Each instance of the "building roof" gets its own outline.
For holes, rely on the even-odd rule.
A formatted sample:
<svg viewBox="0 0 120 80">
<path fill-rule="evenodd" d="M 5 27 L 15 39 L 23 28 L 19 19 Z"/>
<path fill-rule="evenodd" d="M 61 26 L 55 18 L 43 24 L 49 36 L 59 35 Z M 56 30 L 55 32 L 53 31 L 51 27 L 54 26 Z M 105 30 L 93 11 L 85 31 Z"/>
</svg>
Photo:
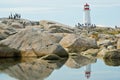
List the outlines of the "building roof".
<svg viewBox="0 0 120 80">
<path fill-rule="evenodd" d="M 89 6 L 89 4 L 87 3 L 83 6 Z"/>
</svg>

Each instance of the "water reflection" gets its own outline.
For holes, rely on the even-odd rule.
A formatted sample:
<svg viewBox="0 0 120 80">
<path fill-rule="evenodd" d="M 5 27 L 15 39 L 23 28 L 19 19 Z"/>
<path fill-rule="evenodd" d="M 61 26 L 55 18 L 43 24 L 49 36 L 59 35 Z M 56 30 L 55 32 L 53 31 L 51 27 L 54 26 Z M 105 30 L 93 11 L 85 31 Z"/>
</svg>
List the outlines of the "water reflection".
<svg viewBox="0 0 120 80">
<path fill-rule="evenodd" d="M 68 67 L 77 69 L 83 67 L 85 67 L 85 75 L 86 79 L 89 79 L 91 74 L 91 67 L 92 63 L 96 63 L 97 59 L 92 57 L 91 58 L 84 56 L 80 54 L 75 54 L 71 55 L 66 63 L 66 64 Z"/>
<path fill-rule="evenodd" d="M 51 61 L 49 60 L 33 59 L 30 59 L 26 58 L 24 59 L 20 60 L 22 59 L 14 60 L 16 59 L 5 59 L 7 60 L 3 59 L 0 59 L 0 73 L 4 73 L 9 75 L 10 76 L 20 80 L 43 80 L 51 74 L 54 70 L 54 69 L 58 69 L 59 68 L 65 63 L 66 59 L 56 60 L 58 61 L 54 60 Z"/>
<path fill-rule="evenodd" d="M 81 77 L 79 76 L 83 76 L 86 79 L 91 79 L 93 80 L 93 76 L 91 76 L 91 74 L 96 72 L 96 73 L 101 74 L 102 77 L 105 74 L 109 74 L 109 75 L 113 73 L 113 71 L 115 75 L 115 70 L 111 71 L 111 68 L 108 68 L 107 66 L 107 70 L 101 70 L 105 68 L 105 66 L 100 64 L 99 63 L 100 60 L 98 60 L 98 63 L 96 58 L 89 58 L 85 56 L 83 56 L 79 54 L 72 54 L 74 55 L 70 55 L 68 60 L 66 59 L 50 60 L 44 59 L 44 60 L 40 58 L 41 59 L 33 58 L 27 58 L 17 59 L 19 58 L 13 59 L 0 59 L 0 73 L 3 73 L 9 75 L 11 77 L 13 77 L 18 80 L 57 80 L 61 80 L 61 78 L 64 78 L 64 80 L 72 80 L 76 78 L 77 77 L 77 79 Z M 104 59 L 106 65 L 113 66 L 120 66 L 120 60 L 116 59 L 113 60 L 109 59 Z M 92 63 L 95 63 L 99 66 L 93 68 L 92 69 L 93 65 Z M 109 80 L 110 79 L 102 79 L 100 80 Z M 100 73 L 95 71 L 99 71 L 103 71 Z M 100 75 L 98 75 L 99 79 L 98 77 L 99 80 L 101 78 L 99 77 Z M 58 77 L 62 75 L 64 77 Z M 120 80 L 118 78 L 114 80 Z M 65 64 L 67 66 L 62 66 Z M 70 75 L 66 74 L 68 73 L 72 75 Z M 73 75 L 76 76 L 76 77 L 71 76 Z M 94 77 L 96 77 L 95 74 L 94 75 Z M 110 71 L 109 72 L 105 72 L 108 71 Z M 110 80 L 113 80 L 111 78 Z M 58 69 L 60 70 L 55 70 Z M 118 74 L 120 73 L 119 71 Z M 10 79 L 5 79 L 8 80 Z M 67 62 L 65 61 L 67 60 Z M 69 70 L 68 68 L 69 66 Z M 74 71 L 75 69 L 75 73 Z M 57 77 L 56 75 L 57 73 Z M 2 80 L 4 80 L 3 78 Z M 13 80 L 12 78 L 11 80 Z M 95 70 L 92 70 L 93 69 Z M 52 76 L 52 79 L 51 78 Z"/>
<path fill-rule="evenodd" d="M 120 66 L 120 59 L 104 59 L 105 64 L 109 66 Z"/>
<path fill-rule="evenodd" d="M 106 67 L 106 66 L 102 60 L 98 60 L 95 58 L 91 57 L 83 56 L 79 54 L 71 54 L 69 57 L 69 58 L 65 64 L 67 66 L 65 66 L 60 70 L 62 71 L 56 71 L 49 76 L 46 80 L 99 80 L 97 79 L 102 80 L 119 80 L 120 78 L 120 77 L 117 76 L 120 76 L 116 74 L 118 73 L 119 75 L 120 72 L 118 71 L 117 73 L 115 70 L 113 66 L 113 68 L 109 67 Z M 115 76 L 112 76 L 114 72 Z M 92 72 L 93 74 L 91 77 Z M 94 65 L 92 64 L 95 63 Z M 95 66 L 96 65 L 98 66 Z M 104 76 L 105 75 L 107 76 Z M 56 76 L 58 77 L 55 77 Z"/>
<path fill-rule="evenodd" d="M 85 66 L 85 76 L 88 80 L 90 78 L 91 74 L 91 64 L 89 64 Z"/>
<path fill-rule="evenodd" d="M 73 54 L 75 55 L 71 55 L 68 60 L 67 59 L 66 65 L 71 68 L 77 68 L 75 69 L 80 68 L 89 64 L 94 63 L 98 60 L 95 58 L 89 58 L 85 56 L 83 56 L 79 54 Z"/>
</svg>

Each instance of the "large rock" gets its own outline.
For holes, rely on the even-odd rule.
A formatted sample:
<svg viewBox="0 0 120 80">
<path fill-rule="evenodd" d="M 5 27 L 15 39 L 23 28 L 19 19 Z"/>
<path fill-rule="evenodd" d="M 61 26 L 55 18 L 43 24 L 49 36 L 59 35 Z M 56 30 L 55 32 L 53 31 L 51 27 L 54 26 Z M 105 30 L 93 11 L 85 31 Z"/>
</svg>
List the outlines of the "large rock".
<svg viewBox="0 0 120 80">
<path fill-rule="evenodd" d="M 45 32 L 38 27 L 29 27 L 31 28 L 26 28 L 26 29 L 19 32 L 17 34 L 13 35 L 6 39 L 0 42 L 0 44 L 5 45 L 11 48 L 13 48 L 17 50 L 21 51 L 21 56 L 27 57 L 30 56 L 36 56 L 38 57 L 50 54 L 55 54 L 61 57 L 67 57 L 68 55 L 67 53 L 62 46 L 57 43 L 61 40 L 61 37 L 57 36 L 53 35 L 55 34 Z"/>
<path fill-rule="evenodd" d="M 120 59 L 104 59 L 105 64 L 109 66 L 120 66 Z"/>
<path fill-rule="evenodd" d="M 20 53 L 20 51 L 15 49 L 4 46 L 1 46 L 0 49 L 0 58 L 3 58 L 8 57 L 6 58 L 10 57 L 8 58 L 13 57 L 17 57 L 21 56 Z"/>
<path fill-rule="evenodd" d="M 92 48 L 97 48 L 97 44 L 95 40 L 96 39 L 86 38 L 88 37 L 84 38 L 86 37 L 81 37 L 78 35 L 72 34 L 70 34 L 66 36 L 60 41 L 60 44 L 65 48 L 67 48 L 65 49 L 69 51 L 67 52 L 79 52 Z"/>
<path fill-rule="evenodd" d="M 120 49 L 115 49 L 117 50 L 111 50 L 106 52 L 103 58 L 106 59 L 120 59 Z"/>
<path fill-rule="evenodd" d="M 32 21 L 24 19 L 12 19 L 4 18 L 0 18 L 0 40 L 6 39 L 8 37 L 14 34 L 15 34 L 22 29 L 24 29 L 26 27 L 35 25 L 39 25 L 37 21 Z"/>
<path fill-rule="evenodd" d="M 13 28 L 3 23 L 0 23 L 0 40 L 2 40 L 8 37 L 9 36 L 14 34 L 17 33 L 17 32 L 18 31 Z"/>
<path fill-rule="evenodd" d="M 52 33 L 73 33 L 73 29 L 71 28 L 69 28 L 71 27 L 57 22 L 56 22 L 44 20 L 40 21 L 40 26 L 41 24 L 42 28 Z"/>
</svg>

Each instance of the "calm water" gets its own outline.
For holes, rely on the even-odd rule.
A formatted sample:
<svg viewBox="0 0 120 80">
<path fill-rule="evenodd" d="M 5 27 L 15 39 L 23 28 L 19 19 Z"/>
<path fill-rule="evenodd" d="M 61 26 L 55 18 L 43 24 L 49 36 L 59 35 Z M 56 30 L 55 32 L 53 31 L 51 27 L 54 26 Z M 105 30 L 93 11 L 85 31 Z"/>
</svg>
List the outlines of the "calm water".
<svg viewBox="0 0 120 80">
<path fill-rule="evenodd" d="M 0 59 L 0 80 L 116 80 L 120 80 L 120 61 L 118 60 L 107 60 L 104 62 L 103 60 L 97 59 L 91 59 L 84 57 L 80 55 L 76 56 L 74 56 L 70 57 L 66 62 L 66 59 L 58 60 L 54 61 L 49 60 L 31 59 L 27 58 L 21 59 Z M 88 68 L 91 70 L 91 74 L 89 79 L 86 78 L 85 76 L 86 66 L 88 66 L 88 65 L 92 68 Z"/>
</svg>

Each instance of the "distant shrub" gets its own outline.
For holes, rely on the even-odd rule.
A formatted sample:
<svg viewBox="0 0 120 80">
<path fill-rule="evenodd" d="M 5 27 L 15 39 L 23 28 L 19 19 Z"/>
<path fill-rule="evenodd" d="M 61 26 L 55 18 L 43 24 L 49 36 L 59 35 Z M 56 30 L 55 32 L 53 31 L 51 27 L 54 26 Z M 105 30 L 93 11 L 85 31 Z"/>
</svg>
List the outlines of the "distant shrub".
<svg viewBox="0 0 120 80">
<path fill-rule="evenodd" d="M 119 29 L 107 28 L 97 28 L 94 30 L 100 34 L 109 34 L 113 35 L 118 34 L 120 33 L 120 30 Z"/>
</svg>

